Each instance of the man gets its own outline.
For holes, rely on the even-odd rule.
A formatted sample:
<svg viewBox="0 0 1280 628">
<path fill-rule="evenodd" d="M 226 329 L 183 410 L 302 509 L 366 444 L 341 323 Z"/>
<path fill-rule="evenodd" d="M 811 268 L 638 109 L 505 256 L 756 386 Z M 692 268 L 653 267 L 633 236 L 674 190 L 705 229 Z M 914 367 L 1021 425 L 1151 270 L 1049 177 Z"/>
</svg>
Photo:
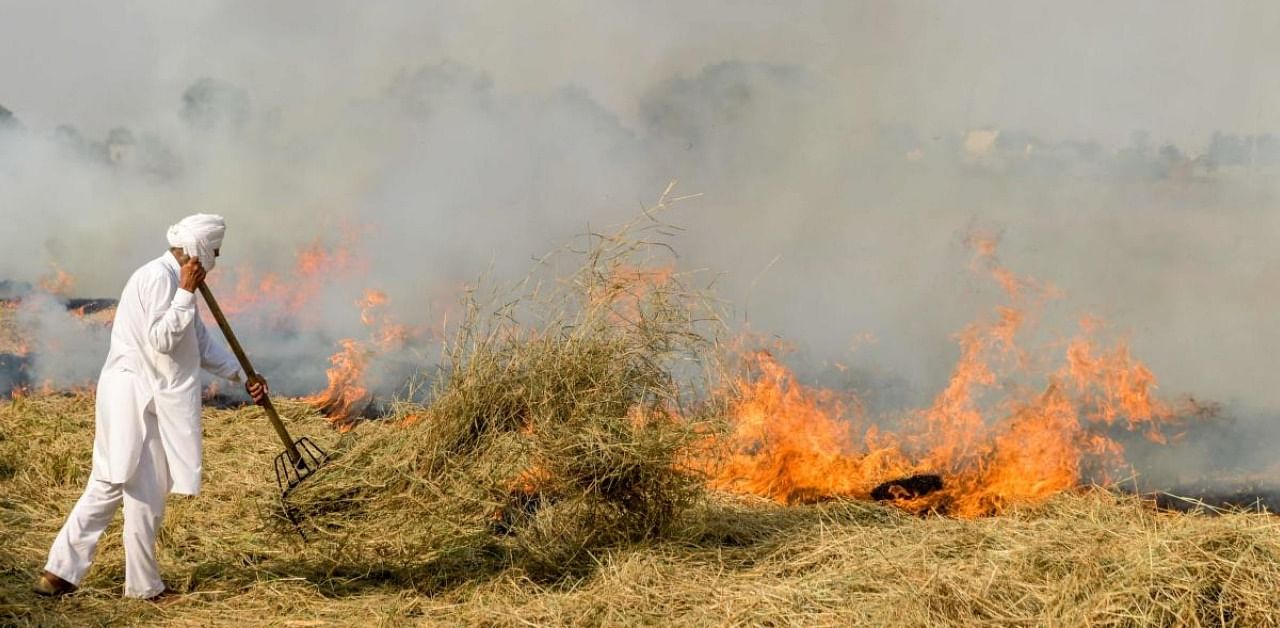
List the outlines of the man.
<svg viewBox="0 0 1280 628">
<path fill-rule="evenodd" d="M 169 251 L 138 269 L 127 282 L 117 308 L 111 334 L 110 349 L 97 386 L 95 435 L 89 483 L 52 545 L 45 569 L 33 587 L 38 594 L 61 595 L 75 590 L 91 564 L 100 536 L 122 502 L 124 512 L 125 596 L 155 600 L 170 593 L 160 578 L 155 553 L 155 538 L 163 520 L 166 493 L 198 495 L 201 477 L 201 368 L 232 381 L 245 381 L 245 375 L 228 349 L 213 340 L 200 319 L 194 292 L 215 264 L 226 228 L 221 216 L 198 214 L 183 219 L 168 230 Z M 250 396 L 260 404 L 268 393 L 264 379 L 244 382 Z"/>
</svg>

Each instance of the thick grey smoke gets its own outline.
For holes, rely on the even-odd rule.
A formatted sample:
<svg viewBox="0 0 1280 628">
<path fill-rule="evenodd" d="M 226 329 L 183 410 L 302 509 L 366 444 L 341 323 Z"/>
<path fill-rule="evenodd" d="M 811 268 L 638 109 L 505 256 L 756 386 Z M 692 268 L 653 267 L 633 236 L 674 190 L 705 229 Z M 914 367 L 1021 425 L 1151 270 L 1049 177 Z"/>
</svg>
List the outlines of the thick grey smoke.
<svg viewBox="0 0 1280 628">
<path fill-rule="evenodd" d="M 809 376 L 847 379 L 882 410 L 925 402 L 941 387 L 958 352 L 950 336 L 999 300 L 994 284 L 970 272 L 965 237 L 975 229 L 1000 232 L 1003 263 L 1062 288 L 1040 326 L 1051 336 L 1069 336 L 1084 312 L 1104 317 L 1160 378 L 1162 393 L 1218 399 L 1243 417 L 1273 416 L 1280 403 L 1274 373 L 1280 330 L 1269 321 L 1280 268 L 1274 174 L 1280 170 L 1278 95 L 1261 90 L 1280 42 L 1266 28 L 1278 9 L 1266 3 L 1207 8 L 1197 3 L 745 3 L 726 0 L 702 3 L 562 3 L 484 8 L 470 3 L 132 3 L 125 9 L 86 2 L 73 9 L 19 3 L 0 26 L 0 101 L 14 116 L 0 116 L 0 278 L 34 282 L 55 263 L 75 276 L 80 296 L 115 296 L 132 269 L 163 251 L 164 227 L 194 210 L 223 213 L 231 224 L 221 266 L 288 271 L 300 247 L 352 240 L 366 272 L 334 277 L 305 309 L 315 323 L 303 331 L 257 326 L 249 341 L 293 391 L 315 390 L 338 339 L 365 334 L 355 302 L 367 287 L 385 289 L 397 320 L 435 325 L 441 297 L 486 270 L 509 279 L 526 269 L 530 260 L 591 225 L 620 222 L 676 178 L 682 191 L 704 193 L 670 218 L 689 230 L 675 242 L 683 267 L 714 269 L 739 321 L 796 343 Z M 855 367 L 841 377 L 820 365 L 837 361 Z"/>
<path fill-rule="evenodd" d="M 109 347 L 109 328 L 100 322 L 88 321 L 69 312 L 62 302 L 46 294 L 34 293 L 23 299 L 17 311 L 17 325 L 22 334 L 31 344 L 27 347 L 29 363 L 24 370 L 28 385 L 35 383 L 61 389 L 95 383 Z"/>
</svg>

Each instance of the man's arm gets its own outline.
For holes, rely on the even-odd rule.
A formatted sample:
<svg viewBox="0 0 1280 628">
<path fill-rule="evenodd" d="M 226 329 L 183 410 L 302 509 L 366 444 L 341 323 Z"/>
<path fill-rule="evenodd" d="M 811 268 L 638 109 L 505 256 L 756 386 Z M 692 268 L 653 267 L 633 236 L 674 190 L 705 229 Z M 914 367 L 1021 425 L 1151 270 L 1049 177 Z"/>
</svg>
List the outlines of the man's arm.
<svg viewBox="0 0 1280 628">
<path fill-rule="evenodd" d="M 173 290 L 171 277 L 166 273 L 160 273 L 141 287 L 140 297 L 144 300 L 148 317 L 147 326 L 148 341 L 155 350 L 163 354 L 169 354 L 186 335 L 195 318 L 195 296 L 191 290 L 180 288 Z"/>
</svg>

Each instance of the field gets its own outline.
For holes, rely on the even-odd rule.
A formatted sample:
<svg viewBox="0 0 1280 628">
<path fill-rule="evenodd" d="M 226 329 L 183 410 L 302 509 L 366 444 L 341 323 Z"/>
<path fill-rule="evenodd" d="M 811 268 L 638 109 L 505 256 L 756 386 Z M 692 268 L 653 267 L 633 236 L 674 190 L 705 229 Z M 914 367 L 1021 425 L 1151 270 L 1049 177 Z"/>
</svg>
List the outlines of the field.
<svg viewBox="0 0 1280 628">
<path fill-rule="evenodd" d="M 557 580 L 533 579 L 520 564 L 493 564 L 473 572 L 424 559 L 425 570 L 435 569 L 448 578 L 418 578 L 342 560 L 280 532 L 274 522 L 273 435 L 257 409 L 206 410 L 206 490 L 198 499 L 172 498 L 160 544 L 162 569 L 168 583 L 186 594 L 182 602 L 163 608 L 120 598 L 123 574 L 118 520 L 105 536 L 97 562 L 80 592 L 64 600 L 37 599 L 28 589 L 48 546 L 87 478 L 94 411 L 89 395 L 49 395 L 0 403 L 0 620 L 7 624 L 51 626 L 118 625 L 499 625 L 972 625 L 981 622 L 1003 625 L 1274 625 L 1280 622 L 1280 522 L 1271 516 L 1242 514 L 1215 516 L 1160 513 L 1136 499 L 1095 491 L 1069 493 L 1004 516 L 969 520 L 912 516 L 888 506 L 849 500 L 786 508 L 767 501 L 710 494 L 687 511 L 665 537 L 598 551 L 589 570 Z M 292 429 L 331 444 L 336 435 L 304 404 L 283 402 Z M 386 428 L 366 424 L 355 431 Z"/>
<path fill-rule="evenodd" d="M 308 436 L 339 455 L 289 498 L 297 529 L 283 518 L 271 464 L 280 444 L 259 410 L 252 407 L 206 407 L 204 414 L 205 486 L 199 498 L 172 498 L 158 544 L 163 575 L 182 597 L 166 607 L 121 598 L 123 570 L 118 521 L 106 534 L 95 565 L 79 592 L 62 600 L 37 599 L 29 590 L 53 538 L 88 478 L 93 430 L 93 396 L 84 392 L 21 392 L 0 403 L 0 622 L 18 625 L 280 625 L 940 625 L 1280 625 L 1280 521 L 1268 514 L 1165 513 L 1146 500 L 1088 486 L 1081 464 L 1111 461 L 1121 449 L 1105 439 L 1110 409 L 1153 434 L 1179 414 L 1152 398 L 1149 374 L 1122 349 L 1105 353 L 1077 344 L 1076 366 L 1003 406 L 1012 412 L 987 423 L 977 409 L 986 349 L 1007 344 L 1016 327 L 975 326 L 951 384 L 917 433 L 948 438 L 901 447 L 896 439 L 854 439 L 836 396 L 802 386 L 765 352 L 747 353 L 748 375 L 736 375 L 710 300 L 667 267 L 636 257 L 646 249 L 616 236 L 599 239 L 577 271 L 486 301 L 469 292 L 454 336 L 441 345 L 439 365 L 421 395 L 396 401 L 377 420 L 341 421 L 320 414 L 329 397 L 277 400 L 292 433 Z M 936 471 L 946 484 L 927 494 L 897 495 L 893 504 L 869 501 L 878 483 L 924 470 Z"/>
</svg>

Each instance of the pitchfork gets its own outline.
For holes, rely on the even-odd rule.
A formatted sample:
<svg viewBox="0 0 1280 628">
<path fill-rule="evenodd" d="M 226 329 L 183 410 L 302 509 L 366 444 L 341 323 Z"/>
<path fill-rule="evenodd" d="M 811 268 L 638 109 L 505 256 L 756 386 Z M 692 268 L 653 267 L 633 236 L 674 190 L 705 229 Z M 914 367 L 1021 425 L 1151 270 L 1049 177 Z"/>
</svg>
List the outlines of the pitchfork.
<svg viewBox="0 0 1280 628">
<path fill-rule="evenodd" d="M 305 436 L 294 440 L 287 431 L 269 397 L 265 395 L 260 403 L 286 450 L 275 457 L 274 466 L 281 502 L 287 516 L 296 527 L 297 523 L 285 500 L 289 493 L 329 460 L 330 455 Z M 220 329 L 231 347 L 249 381 L 258 377 L 241 345 L 207 285 L 200 283 L 199 289 Z"/>
</svg>

